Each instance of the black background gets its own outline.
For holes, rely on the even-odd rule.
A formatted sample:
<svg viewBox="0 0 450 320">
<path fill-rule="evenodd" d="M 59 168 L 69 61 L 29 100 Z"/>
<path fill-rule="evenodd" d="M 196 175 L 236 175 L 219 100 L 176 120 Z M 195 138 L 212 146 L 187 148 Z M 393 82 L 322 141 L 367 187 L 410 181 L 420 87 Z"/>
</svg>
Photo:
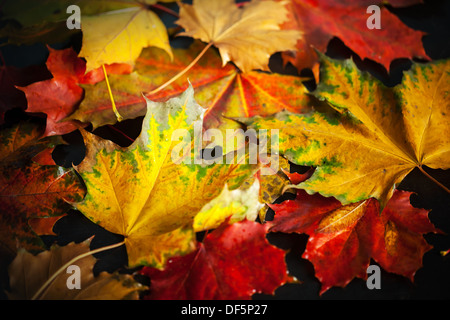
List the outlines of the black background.
<svg viewBox="0 0 450 320">
<path fill-rule="evenodd" d="M 432 182 L 417 169 L 406 177 L 398 189 L 416 192 L 411 198 L 412 205 L 431 210 L 429 217 L 432 223 L 446 234 L 429 234 L 424 237 L 434 248 L 424 255 L 423 268 L 418 270 L 413 284 L 404 277 L 382 271 L 380 290 L 369 290 L 364 280 L 354 279 L 344 288 L 332 288 L 319 297 L 320 283 L 314 276 L 314 268 L 310 262 L 301 258 L 308 238 L 304 235 L 274 233 L 267 236 L 270 242 L 289 251 L 286 256 L 289 272 L 302 282 L 298 284 L 287 284 L 276 290 L 275 295 L 255 294 L 253 299 L 280 299 L 284 300 L 297 299 L 450 299 L 450 255 L 442 256 L 439 251 L 450 249 L 450 214 L 449 205 L 450 195 Z M 450 58 L 450 0 L 427 1 L 423 4 L 401 9 L 387 8 L 394 13 L 409 27 L 427 32 L 423 39 L 423 44 L 427 54 L 434 60 Z M 95 235 L 91 245 L 92 249 L 122 241 L 122 236 L 113 234 L 92 223 L 79 212 L 71 210 L 68 215 L 57 222 L 54 227 L 55 236 L 44 236 L 43 241 L 49 246 L 54 243 L 64 245 L 72 241 L 79 242 Z M 390 87 L 401 82 L 403 70 L 407 70 L 411 65 L 411 61 L 407 59 L 397 59 L 392 62 L 389 72 L 378 63 L 368 60 L 363 61 L 349 49 L 338 38 L 334 38 L 329 44 L 326 54 L 334 58 L 353 58 L 358 67 L 371 73 Z M 44 65 L 48 55 L 48 49 L 42 44 L 27 46 L 4 45 L 0 49 L 6 64 L 21 67 L 32 65 Z M 62 166 L 69 167 L 82 161 L 85 149 L 80 134 L 75 132 L 63 136 L 68 144 L 57 147 L 53 154 L 56 163 Z M 127 258 L 125 246 L 95 255 L 99 260 L 94 269 L 96 273 L 103 270 L 111 272 L 119 269 L 131 274 L 134 270 L 125 269 Z M 274 72 L 297 75 L 310 76 L 311 72 L 305 69 L 299 74 L 290 64 L 283 69 L 279 53 L 271 57 L 270 66 Z M 106 126 L 97 129 L 93 132 L 104 138 L 110 139 L 122 146 L 128 146 L 131 142 L 110 127 Z M 136 138 L 140 131 L 142 118 L 120 122 L 114 126 L 132 138 Z M 5 127 L 31 116 L 20 110 L 7 111 Z M 425 169 L 435 178 L 448 187 L 450 186 L 450 171 Z M 72 46 L 76 50 L 80 50 L 81 36 L 76 34 L 68 42 L 50 45 L 54 48 L 60 49 Z M 168 26 L 173 26 L 174 18 L 159 11 Z M 2 269 L 1 281 L 3 288 L 7 287 L 7 273 Z M 187 39 L 177 39 L 172 42 L 174 46 L 185 45 Z M 292 171 L 304 172 L 305 168 L 293 165 Z M 304 84 L 312 91 L 315 86 L 314 82 L 310 81 Z M 149 279 L 139 276 L 138 280 L 148 285 Z M 276 201 L 280 202 L 293 197 L 286 195 Z M 4 293 L 0 293 L 0 298 L 5 299 Z M 174 10 L 177 6 L 170 5 Z"/>
</svg>

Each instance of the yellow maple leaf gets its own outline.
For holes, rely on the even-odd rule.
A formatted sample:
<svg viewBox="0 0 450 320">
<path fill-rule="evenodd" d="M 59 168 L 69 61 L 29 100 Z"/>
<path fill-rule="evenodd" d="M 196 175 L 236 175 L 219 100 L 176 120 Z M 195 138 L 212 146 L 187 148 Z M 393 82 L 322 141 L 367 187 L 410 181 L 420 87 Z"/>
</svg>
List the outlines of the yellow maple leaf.
<svg viewBox="0 0 450 320">
<path fill-rule="evenodd" d="M 327 100 L 337 112 L 329 113 L 294 114 L 287 112 L 280 113 L 273 117 L 268 118 L 242 119 L 255 128 L 280 128 L 280 152 L 295 164 L 318 166 L 311 178 L 297 186 L 311 193 L 318 192 L 325 196 L 334 196 L 345 205 L 354 202 L 373 197 L 380 201 L 380 210 L 384 207 L 403 178 L 416 167 L 429 176 L 422 167 L 427 166 L 434 169 L 448 169 L 450 162 L 450 128 L 449 123 L 450 105 L 448 97 L 450 90 L 450 62 L 446 60 L 423 64 L 414 63 L 410 71 L 405 72 L 402 83 L 392 88 L 388 88 L 368 73 L 359 71 L 351 60 L 340 61 L 322 57 L 321 80 L 315 93 L 319 98 Z"/>
<path fill-rule="evenodd" d="M 225 184 L 231 189 L 236 189 L 253 172 L 256 165 L 235 162 L 231 164 L 217 163 L 209 165 L 174 161 L 173 152 L 182 142 L 172 141 L 172 136 L 176 130 L 184 130 L 192 136 L 195 130 L 195 123 L 202 120 L 205 110 L 196 103 L 193 97 L 193 89 L 191 85 L 180 97 L 173 98 L 163 103 L 147 101 L 147 113 L 143 121 L 141 133 L 132 145 L 126 148 L 121 148 L 112 142 L 83 131 L 84 140 L 87 147 L 86 157 L 76 168 L 85 182 L 87 189 L 87 194 L 83 201 L 75 204 L 76 208 L 93 221 L 110 231 L 124 236 L 130 265 L 150 265 L 161 269 L 169 257 L 179 254 L 185 254 L 195 248 L 195 236 L 192 224 L 194 218 L 204 205 L 220 194 Z"/>
<path fill-rule="evenodd" d="M 192 5 L 186 4 L 180 4 L 180 19 L 176 22 L 186 30 L 180 34 L 196 38 L 213 45 L 219 49 L 224 65 L 231 60 L 245 73 L 254 69 L 268 70 L 268 64 L 271 54 L 281 51 L 294 50 L 297 41 L 301 35 L 300 31 L 292 30 L 280 30 L 280 26 L 287 18 L 287 11 L 283 3 L 271 1 L 252 1 L 243 5 L 242 8 L 237 7 L 234 0 L 194 0 Z"/>
<path fill-rule="evenodd" d="M 155 13 L 142 7 L 132 7 L 100 14 L 92 16 L 81 16 L 83 36 L 82 47 L 79 56 L 85 58 L 87 62 L 86 67 L 86 73 L 103 65 L 103 64 L 122 63 L 133 65 L 143 48 L 153 46 L 163 49 L 172 59 L 172 53 L 168 38 L 166 27 Z"/>
</svg>

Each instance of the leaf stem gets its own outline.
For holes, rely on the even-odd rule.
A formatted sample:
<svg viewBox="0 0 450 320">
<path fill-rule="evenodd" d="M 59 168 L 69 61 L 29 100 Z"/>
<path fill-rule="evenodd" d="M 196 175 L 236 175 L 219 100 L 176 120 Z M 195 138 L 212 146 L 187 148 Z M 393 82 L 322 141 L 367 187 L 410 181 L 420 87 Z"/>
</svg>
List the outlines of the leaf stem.
<svg viewBox="0 0 450 320">
<path fill-rule="evenodd" d="M 444 190 L 448 193 L 450 194 L 450 189 L 449 189 L 434 178 L 425 171 L 422 167 L 423 166 L 418 166 L 419 170 L 427 177 Z"/>
<path fill-rule="evenodd" d="M 145 94 L 145 96 L 150 96 L 160 91 L 178 79 L 182 76 L 194 66 L 205 53 L 213 44 L 213 42 L 209 42 L 204 48 L 191 63 L 180 72 L 165 83 L 153 90 Z"/>
<path fill-rule="evenodd" d="M 124 119 L 123 118 L 119 113 L 116 107 L 115 103 L 111 89 L 108 78 L 105 66 L 102 63 L 102 66 L 104 74 L 107 87 L 112 105 L 113 110 L 115 115 L 116 115 L 118 122 L 120 122 Z"/>
<path fill-rule="evenodd" d="M 65 270 L 71 265 L 77 261 L 90 255 L 96 254 L 97 253 L 115 248 L 121 246 L 125 243 L 125 241 L 121 241 L 123 242 L 117 243 L 96 249 L 88 252 L 86 252 L 75 257 L 65 264 L 52 275 L 40 288 L 34 295 L 31 299 L 31 300 L 35 300 L 39 298 L 42 293 L 54 280 L 59 274 Z"/>
</svg>

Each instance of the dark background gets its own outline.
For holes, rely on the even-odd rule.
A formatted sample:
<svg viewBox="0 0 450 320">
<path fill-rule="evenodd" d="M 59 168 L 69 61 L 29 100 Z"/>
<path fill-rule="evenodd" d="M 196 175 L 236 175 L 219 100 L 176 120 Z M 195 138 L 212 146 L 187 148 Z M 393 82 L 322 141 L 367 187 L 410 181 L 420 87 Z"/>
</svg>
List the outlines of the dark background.
<svg viewBox="0 0 450 320">
<path fill-rule="evenodd" d="M 423 268 L 418 270 L 413 284 L 404 277 L 382 271 L 380 290 L 368 290 L 364 280 L 354 279 L 344 288 L 332 288 L 319 297 L 320 283 L 314 276 L 314 269 L 310 262 L 301 258 L 309 236 L 303 235 L 275 233 L 267 235 L 270 242 L 289 251 L 286 256 L 289 272 L 302 282 L 298 284 L 287 284 L 276 290 L 275 295 L 255 294 L 254 299 L 450 299 L 450 255 L 442 256 L 439 252 L 450 248 L 450 195 L 431 181 L 417 169 L 406 177 L 398 188 L 415 192 L 411 199 L 411 205 L 431 210 L 429 217 L 432 223 L 445 234 L 429 234 L 424 237 L 434 248 L 424 255 Z M 423 44 L 427 54 L 434 60 L 450 58 L 450 0 L 429 0 L 423 4 L 401 9 L 388 8 L 410 27 L 427 32 L 423 39 Z M 57 222 L 54 228 L 55 236 L 44 236 L 43 241 L 49 246 L 55 243 L 63 245 L 73 241 L 80 242 L 94 235 L 92 249 L 122 241 L 122 236 L 113 234 L 92 223 L 79 212 L 71 210 L 68 215 Z M 389 72 L 379 64 L 370 60 L 363 61 L 343 44 L 340 39 L 334 38 L 329 44 L 326 54 L 334 58 L 347 58 L 352 57 L 360 69 L 370 72 L 388 86 L 400 83 L 403 71 L 410 68 L 412 62 L 407 59 L 397 59 L 392 62 Z M 29 46 L 4 45 L 0 47 L 1 53 L 6 64 L 21 67 L 32 65 L 44 65 L 48 55 L 47 47 L 41 43 Z M 67 167 L 79 163 L 83 159 L 85 150 L 80 133 L 74 132 L 63 137 L 68 144 L 59 146 L 54 151 L 53 156 L 57 164 Z M 106 126 L 97 129 L 93 132 L 104 138 L 112 140 L 122 146 L 128 146 L 131 142 L 113 128 L 117 128 L 132 138 L 136 138 L 140 132 L 142 117 L 117 123 L 114 127 Z M 95 267 L 94 272 L 121 270 L 128 273 L 135 271 L 126 268 L 127 257 L 125 246 L 94 255 L 99 259 Z M 275 54 L 270 61 L 270 67 L 275 72 L 294 75 L 311 76 L 310 70 L 304 70 L 299 74 L 290 64 L 283 69 L 279 53 Z M 20 110 L 15 109 L 7 112 L 3 128 L 31 116 Z M 424 169 L 448 188 L 450 185 L 450 171 Z M 67 42 L 50 45 L 54 48 L 60 49 L 72 46 L 75 50 L 80 51 L 81 37 L 78 33 Z M 175 18 L 161 12 L 164 21 L 172 28 Z M 189 42 L 186 38 L 173 40 L 173 46 L 182 46 Z M 315 87 L 315 82 L 309 81 L 304 84 L 312 91 Z M 0 277 L 3 286 L 7 281 L 7 275 L 3 271 Z M 149 286 L 149 279 L 140 276 L 138 280 Z M 293 166 L 292 171 L 303 172 L 306 168 Z M 279 202 L 294 197 L 287 194 L 276 201 Z M 2 291 L 0 298 L 6 299 Z M 268 212 L 269 218 L 274 212 Z M 46 118 L 40 117 L 44 123 Z M 175 5 L 168 5 L 175 9 Z"/>
</svg>

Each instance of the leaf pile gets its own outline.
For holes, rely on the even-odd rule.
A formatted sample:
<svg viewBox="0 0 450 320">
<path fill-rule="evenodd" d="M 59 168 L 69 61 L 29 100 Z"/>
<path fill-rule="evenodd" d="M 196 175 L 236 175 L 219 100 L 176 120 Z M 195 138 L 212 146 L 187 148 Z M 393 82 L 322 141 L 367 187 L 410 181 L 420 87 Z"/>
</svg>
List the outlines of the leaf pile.
<svg viewBox="0 0 450 320">
<path fill-rule="evenodd" d="M 368 1 L 254 0 L 236 3 L 232 0 L 193 0 L 192 4 L 167 1 L 76 1 L 81 11 L 81 30 L 68 30 L 66 9 L 72 1 L 46 0 L 38 4 L 20 0 L 4 3 L 0 35 L 13 45 L 47 44 L 48 54 L 46 65 L 22 68 L 2 65 L 0 71 L 0 141 L 0 252 L 8 280 L 4 290 L 7 299 L 251 299 L 255 293 L 272 294 L 284 284 L 298 282 L 288 271 L 286 252 L 267 240 L 276 233 L 306 234 L 309 238 L 302 256 L 313 264 L 321 295 L 333 287 L 344 287 L 355 278 L 366 279 L 371 259 L 385 271 L 413 280 L 416 273 L 423 265 L 424 254 L 434 248 L 424 237 L 427 233 L 444 233 L 428 219 L 429 209 L 415 207 L 410 200 L 415 191 L 401 189 L 401 184 L 415 168 L 448 193 L 450 189 L 429 175 L 425 168 L 447 170 L 450 163 L 450 60 L 430 60 L 421 43 L 423 32 L 409 28 L 390 9 L 418 4 L 415 0 L 380 2 L 383 28 L 371 30 L 366 27 Z M 361 59 L 371 60 L 388 70 L 395 58 L 414 59 L 398 85 L 388 87 L 369 72 L 360 70 L 352 60 L 337 60 L 325 55 L 331 38 L 337 37 Z M 62 245 L 54 239 L 66 236 L 57 226 L 78 212 L 91 224 L 122 240 L 112 245 L 94 248 L 90 238 L 78 244 L 71 240 Z M 121 246 L 127 257 L 118 270 L 96 272 L 94 254 Z M 65 168 L 56 163 L 57 150 L 65 150 L 74 136 L 80 136 L 85 148 L 84 160 Z M 68 290 L 66 269 L 72 264 L 81 268 L 81 289 Z M 282 65 L 292 64 L 299 73 L 274 72 L 273 61 L 278 57 Z M 126 146 L 102 134 L 103 129 L 119 131 L 129 142 Z M 260 152 L 255 163 L 251 161 L 253 142 L 267 150 L 276 167 Z M 244 140 L 226 135 L 230 131 L 244 133 L 255 132 Z M 50 45 L 62 41 L 70 44 L 56 50 Z M 181 39 L 193 41 L 178 48 L 174 43 Z M 16 121 L 10 115 L 20 111 L 24 121 Z M 303 69 L 309 69 L 310 78 L 298 76 Z M 140 284 L 139 277 L 148 278 L 150 285 Z M 170 14 L 176 26 L 166 21 Z M 267 132 L 270 143 L 262 143 Z"/>
</svg>

